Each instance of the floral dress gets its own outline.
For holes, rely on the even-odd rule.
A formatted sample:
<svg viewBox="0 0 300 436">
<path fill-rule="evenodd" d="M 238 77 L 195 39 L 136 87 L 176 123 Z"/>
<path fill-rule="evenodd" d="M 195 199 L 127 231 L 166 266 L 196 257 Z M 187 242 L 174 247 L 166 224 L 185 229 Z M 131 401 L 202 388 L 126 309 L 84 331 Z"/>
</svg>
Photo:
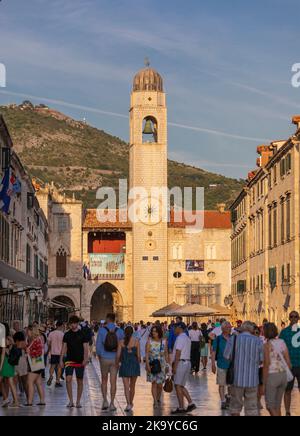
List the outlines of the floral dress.
<svg viewBox="0 0 300 436">
<path fill-rule="evenodd" d="M 160 373 L 156 374 L 147 373 L 147 381 L 152 383 L 154 382 L 158 384 L 162 384 L 165 382 L 166 378 L 166 367 L 165 350 L 166 344 L 165 340 L 162 340 L 158 342 L 151 339 L 150 340 L 149 361 L 152 361 L 156 359 L 160 360 L 161 368 L 162 369 Z"/>
</svg>

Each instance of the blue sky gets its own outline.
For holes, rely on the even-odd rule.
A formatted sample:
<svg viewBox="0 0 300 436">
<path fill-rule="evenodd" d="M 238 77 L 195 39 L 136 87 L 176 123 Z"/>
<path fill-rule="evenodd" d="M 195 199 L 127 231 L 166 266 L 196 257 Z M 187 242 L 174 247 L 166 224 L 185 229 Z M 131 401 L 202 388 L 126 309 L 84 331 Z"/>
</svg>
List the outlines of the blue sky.
<svg viewBox="0 0 300 436">
<path fill-rule="evenodd" d="M 168 98 L 169 132 L 169 157 L 182 162 L 190 163 L 208 170 L 236 177 L 243 177 L 255 166 L 256 146 L 271 140 L 284 139 L 294 131 L 291 121 L 292 115 L 300 113 L 300 88 L 291 87 L 292 65 L 300 61 L 299 0 L 253 0 L 249 2 L 238 0 L 211 0 L 207 2 L 196 0 L 125 0 L 3 0 L 0 4 L 0 61 L 7 66 L 7 88 L 0 88 L 0 105 L 24 100 L 20 94 L 40 97 L 35 102 L 56 101 L 48 104 L 78 119 L 86 118 L 89 123 L 127 140 L 129 96 L 133 74 L 142 67 L 145 56 L 150 58 L 152 66 L 162 74 Z"/>
</svg>

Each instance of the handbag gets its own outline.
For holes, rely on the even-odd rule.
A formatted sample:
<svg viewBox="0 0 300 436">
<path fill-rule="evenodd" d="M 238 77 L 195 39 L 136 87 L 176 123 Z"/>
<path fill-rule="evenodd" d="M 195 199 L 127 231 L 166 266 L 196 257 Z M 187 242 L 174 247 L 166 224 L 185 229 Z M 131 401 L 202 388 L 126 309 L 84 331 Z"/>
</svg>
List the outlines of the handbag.
<svg viewBox="0 0 300 436">
<path fill-rule="evenodd" d="M 28 353 L 27 357 L 29 365 L 31 372 L 34 372 L 41 371 L 45 369 L 44 357 L 43 355 L 36 357 L 31 357 Z M 30 349 L 30 346 L 29 347 Z"/>
<path fill-rule="evenodd" d="M 172 377 L 168 377 L 165 382 L 163 388 L 163 390 L 167 393 L 171 393 L 173 390 L 173 382 L 171 378 Z"/>
<path fill-rule="evenodd" d="M 234 384 L 234 372 L 235 356 L 236 348 L 237 336 L 234 336 L 234 340 L 233 351 L 231 360 L 230 365 L 227 371 L 226 376 L 226 384 L 230 386 Z"/>
</svg>

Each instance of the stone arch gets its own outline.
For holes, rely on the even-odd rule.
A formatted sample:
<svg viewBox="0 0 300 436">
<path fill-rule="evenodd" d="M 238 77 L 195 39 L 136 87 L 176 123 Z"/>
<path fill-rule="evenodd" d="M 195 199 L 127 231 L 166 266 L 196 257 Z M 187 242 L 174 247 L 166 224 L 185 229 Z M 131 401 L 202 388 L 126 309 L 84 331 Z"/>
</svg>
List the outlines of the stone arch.
<svg viewBox="0 0 300 436">
<path fill-rule="evenodd" d="M 70 316 L 74 315 L 76 312 L 76 304 L 74 300 L 69 296 L 60 294 L 54 297 L 53 296 L 51 300 L 52 302 L 52 306 L 49 310 L 49 318 L 54 320 L 55 321 L 60 321 L 67 322 Z"/>
<path fill-rule="evenodd" d="M 92 322 L 94 320 L 99 321 L 105 319 L 107 313 L 115 313 L 117 320 L 122 321 L 123 319 L 123 299 L 120 292 L 113 284 L 108 282 L 104 282 L 95 290 L 91 298 L 90 303 L 90 311 L 91 315 L 90 318 Z"/>
</svg>

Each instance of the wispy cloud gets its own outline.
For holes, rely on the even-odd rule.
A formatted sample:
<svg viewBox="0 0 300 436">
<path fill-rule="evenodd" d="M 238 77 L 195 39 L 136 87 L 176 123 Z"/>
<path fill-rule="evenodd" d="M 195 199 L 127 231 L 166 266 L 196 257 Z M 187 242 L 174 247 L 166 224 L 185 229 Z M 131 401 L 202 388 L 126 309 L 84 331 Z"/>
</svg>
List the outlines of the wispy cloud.
<svg viewBox="0 0 300 436">
<path fill-rule="evenodd" d="M 61 100 L 53 99 L 21 93 L 14 92 L 10 91 L 0 90 L 0 94 L 8 95 L 23 98 L 27 98 L 35 101 L 47 103 L 69 108 L 76 109 L 99 114 L 117 117 L 128 118 L 128 116 L 124 114 L 108 111 L 88 106 L 81 105 L 68 102 Z M 256 142 L 270 142 L 270 139 L 245 136 L 229 133 L 217 130 L 209 129 L 201 127 L 182 124 L 179 123 L 169 122 L 168 125 L 174 127 L 182 129 L 191 130 L 204 133 L 215 135 L 228 138 L 249 141 Z"/>
</svg>

